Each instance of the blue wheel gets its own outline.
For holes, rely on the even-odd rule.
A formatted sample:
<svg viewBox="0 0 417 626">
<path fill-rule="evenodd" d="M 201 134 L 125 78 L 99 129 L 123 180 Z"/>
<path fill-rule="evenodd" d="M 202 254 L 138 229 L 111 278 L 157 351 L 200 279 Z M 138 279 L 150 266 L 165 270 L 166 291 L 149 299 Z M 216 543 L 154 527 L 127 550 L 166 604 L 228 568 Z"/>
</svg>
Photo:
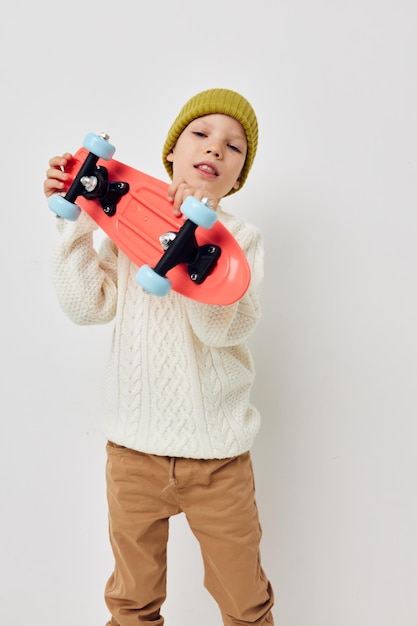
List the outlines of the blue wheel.
<svg viewBox="0 0 417 626">
<path fill-rule="evenodd" d="M 113 156 L 115 152 L 115 147 L 111 144 L 102 136 L 97 135 L 93 133 L 88 133 L 84 139 L 83 143 L 83 147 L 98 157 L 106 160 L 110 160 Z"/>
<path fill-rule="evenodd" d="M 193 223 L 206 229 L 210 229 L 218 219 L 217 213 L 197 199 L 189 195 L 183 203 L 181 207 L 181 210 L 184 216 L 191 220 Z"/>
<path fill-rule="evenodd" d="M 60 217 L 70 221 L 76 221 L 80 214 L 81 210 L 77 205 L 70 202 L 63 197 L 59 194 L 54 194 L 49 200 L 48 205 L 50 209 L 54 212 Z"/>
<path fill-rule="evenodd" d="M 144 265 L 136 272 L 136 280 L 143 289 L 149 293 L 158 296 L 166 296 L 170 291 L 172 283 L 168 278 L 161 276 L 148 265 Z"/>
</svg>

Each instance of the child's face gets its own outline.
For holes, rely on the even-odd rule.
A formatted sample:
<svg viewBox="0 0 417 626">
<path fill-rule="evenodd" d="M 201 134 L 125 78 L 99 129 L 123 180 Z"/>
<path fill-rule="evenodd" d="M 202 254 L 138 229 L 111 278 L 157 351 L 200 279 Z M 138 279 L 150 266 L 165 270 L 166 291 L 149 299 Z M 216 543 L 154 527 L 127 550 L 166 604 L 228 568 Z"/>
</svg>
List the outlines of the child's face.
<svg viewBox="0 0 417 626">
<path fill-rule="evenodd" d="M 209 191 L 220 200 L 231 190 L 239 187 L 239 177 L 245 162 L 247 150 L 247 142 L 244 130 L 240 123 L 233 117 L 222 114 L 211 114 L 193 120 L 183 131 L 179 137 L 176 144 L 167 158 L 173 165 L 173 182 L 180 182 L 184 181 L 189 185 L 204 191 Z"/>
</svg>

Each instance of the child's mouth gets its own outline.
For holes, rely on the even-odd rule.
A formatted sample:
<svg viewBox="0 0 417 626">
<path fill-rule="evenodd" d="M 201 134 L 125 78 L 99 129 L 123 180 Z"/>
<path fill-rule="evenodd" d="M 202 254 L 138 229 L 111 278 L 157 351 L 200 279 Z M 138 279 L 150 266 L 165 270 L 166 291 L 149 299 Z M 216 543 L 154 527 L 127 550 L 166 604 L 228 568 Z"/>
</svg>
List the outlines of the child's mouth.
<svg viewBox="0 0 417 626">
<path fill-rule="evenodd" d="M 199 172 L 200 172 L 204 175 L 206 175 L 212 177 L 217 177 L 218 173 L 216 169 L 211 165 L 207 163 L 200 163 L 194 166 Z"/>
</svg>

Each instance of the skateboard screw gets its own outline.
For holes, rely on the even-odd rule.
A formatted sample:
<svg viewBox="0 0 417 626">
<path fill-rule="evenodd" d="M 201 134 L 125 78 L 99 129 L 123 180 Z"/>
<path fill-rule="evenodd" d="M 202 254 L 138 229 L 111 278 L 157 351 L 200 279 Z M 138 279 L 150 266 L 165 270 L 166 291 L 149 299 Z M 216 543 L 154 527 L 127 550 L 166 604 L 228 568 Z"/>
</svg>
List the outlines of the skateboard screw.
<svg viewBox="0 0 417 626">
<path fill-rule="evenodd" d="M 107 133 L 103 132 L 100 136 L 107 141 L 111 138 L 110 137 Z"/>
<path fill-rule="evenodd" d="M 210 254 L 214 254 L 216 250 L 217 249 L 213 246 L 210 246 L 208 249 L 208 253 Z"/>
<path fill-rule="evenodd" d="M 190 277 L 192 281 L 196 281 L 198 278 L 198 274 L 194 273 L 190 275 Z"/>
<path fill-rule="evenodd" d="M 167 232 L 159 237 L 159 240 L 162 247 L 164 251 L 168 250 L 169 247 L 171 243 L 176 237 L 176 233 L 172 232 Z"/>
<path fill-rule="evenodd" d="M 90 176 L 83 176 L 80 181 L 82 185 L 83 185 L 87 192 L 91 192 L 96 188 L 98 181 L 96 177 L 94 176 L 88 177 Z"/>
</svg>

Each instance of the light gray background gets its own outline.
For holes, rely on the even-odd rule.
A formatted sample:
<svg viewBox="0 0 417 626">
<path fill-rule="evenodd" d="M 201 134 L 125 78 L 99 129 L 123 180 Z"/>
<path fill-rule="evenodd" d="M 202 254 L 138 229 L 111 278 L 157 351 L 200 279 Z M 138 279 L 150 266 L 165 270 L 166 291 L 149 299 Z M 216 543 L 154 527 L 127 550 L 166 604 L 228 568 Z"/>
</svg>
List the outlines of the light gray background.
<svg viewBox="0 0 417 626">
<path fill-rule="evenodd" d="M 143 2 L 57 2 L 24 0 L 3 6 L 0 24 L 2 209 L 1 274 L 2 278 L 0 467 L 1 485 L 0 588 L 1 621 L 9 626 L 103 626 L 108 615 L 101 595 L 113 563 L 108 545 L 104 477 L 104 443 L 100 430 L 102 378 L 113 326 L 79 328 L 66 319 L 57 304 L 50 277 L 49 260 L 56 227 L 41 190 L 49 156 L 78 149 L 86 132 L 109 132 L 118 158 L 165 179 L 160 154 L 167 128 L 186 99 L 201 89 L 218 86 L 240 90 L 253 103 L 260 120 L 259 154 L 244 190 L 224 202 L 224 208 L 243 215 L 263 229 L 267 251 L 262 323 L 251 341 L 258 374 L 253 399 L 262 412 L 263 426 L 253 451 L 263 532 L 263 562 L 277 593 L 276 622 L 286 626 L 415 626 L 417 622 L 416 373 L 417 162 L 416 0 L 283 0 L 245 3 L 235 0 Z M 199 550 L 182 517 L 172 521 L 169 555 L 169 595 L 164 611 L 169 626 L 212 626 L 221 622 L 216 606 L 203 588 Z"/>
</svg>

